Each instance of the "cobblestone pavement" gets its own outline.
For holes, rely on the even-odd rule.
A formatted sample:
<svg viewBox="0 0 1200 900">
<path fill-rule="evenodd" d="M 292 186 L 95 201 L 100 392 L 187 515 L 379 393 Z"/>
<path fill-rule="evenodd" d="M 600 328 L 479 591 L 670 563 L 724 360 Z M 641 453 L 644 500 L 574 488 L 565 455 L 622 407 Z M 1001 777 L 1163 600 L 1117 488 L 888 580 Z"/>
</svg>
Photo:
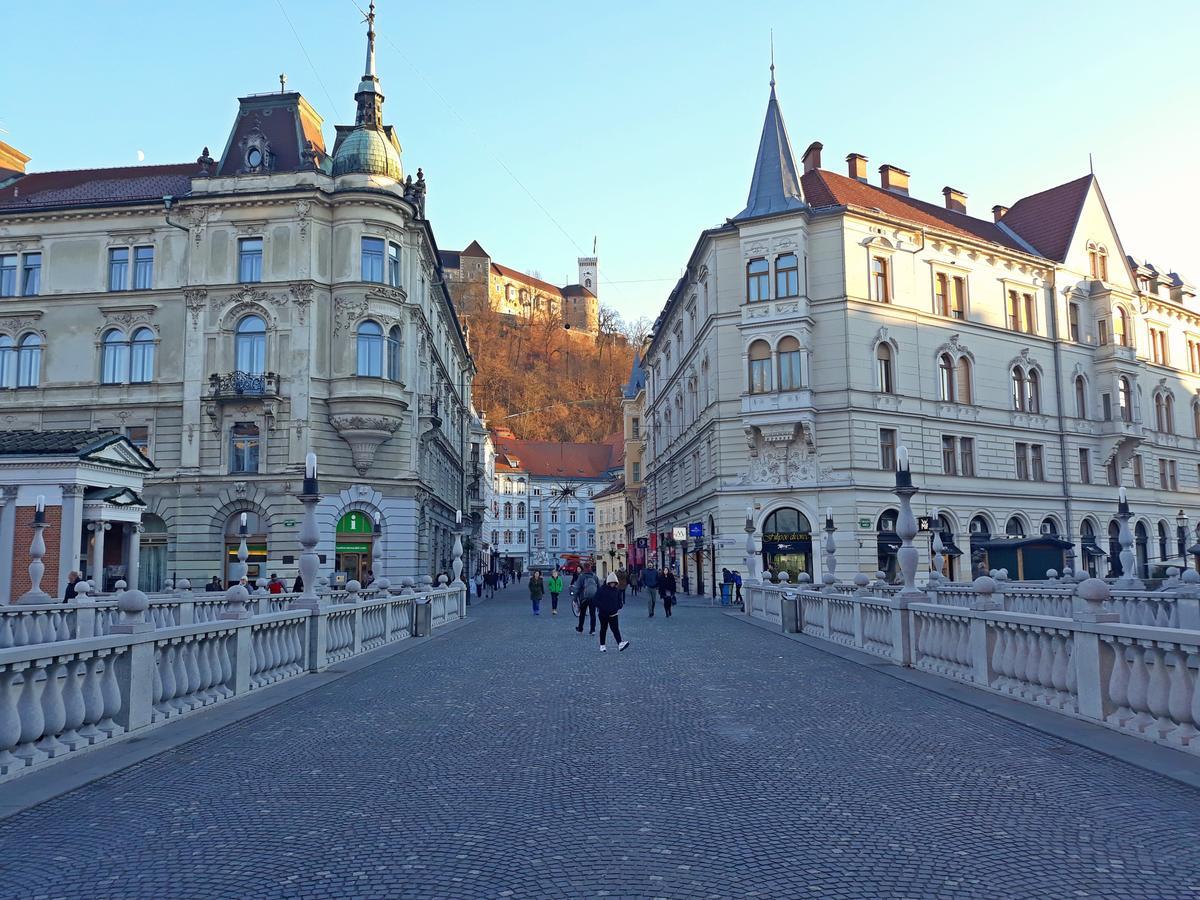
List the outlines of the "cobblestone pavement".
<svg viewBox="0 0 1200 900">
<path fill-rule="evenodd" d="M 0 896 L 197 898 L 300 897 L 833 897 L 1200 897 L 1200 796 L 1172 782 L 698 607 L 648 621 L 639 602 L 621 615 L 629 651 L 598 653 L 595 638 L 576 635 L 570 615 L 531 617 L 523 584 L 472 610 L 473 624 L 0 823 Z"/>
</svg>

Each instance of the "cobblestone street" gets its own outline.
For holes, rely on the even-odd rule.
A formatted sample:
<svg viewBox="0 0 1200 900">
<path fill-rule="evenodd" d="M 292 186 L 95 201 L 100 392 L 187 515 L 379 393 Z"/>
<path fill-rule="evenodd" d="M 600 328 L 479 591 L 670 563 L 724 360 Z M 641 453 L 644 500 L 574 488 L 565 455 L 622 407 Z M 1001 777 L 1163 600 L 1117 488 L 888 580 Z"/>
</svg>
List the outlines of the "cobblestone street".
<svg viewBox="0 0 1200 900">
<path fill-rule="evenodd" d="M 620 619 L 629 650 L 599 654 L 595 638 L 576 634 L 570 614 L 530 616 L 524 583 L 470 610 L 473 622 L 442 637 L 0 823 L 0 895 L 7 897 L 706 897 L 1200 897 L 1200 796 L 1181 785 L 739 622 L 710 608 L 681 608 L 673 618 L 647 620 L 643 603 L 633 598 Z"/>
</svg>

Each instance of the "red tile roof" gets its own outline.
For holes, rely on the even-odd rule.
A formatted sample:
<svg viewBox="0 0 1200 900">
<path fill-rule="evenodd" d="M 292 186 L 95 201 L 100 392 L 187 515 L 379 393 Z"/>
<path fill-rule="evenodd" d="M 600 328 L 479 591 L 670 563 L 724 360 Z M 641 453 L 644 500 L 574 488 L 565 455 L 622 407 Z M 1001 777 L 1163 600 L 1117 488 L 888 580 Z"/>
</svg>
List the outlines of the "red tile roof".
<svg viewBox="0 0 1200 900">
<path fill-rule="evenodd" d="M 137 201 L 160 200 L 165 194 L 177 197 L 189 194 L 191 187 L 191 176 L 198 172 L 198 165 L 194 162 L 180 164 L 37 172 L 28 173 L 0 191 L 0 211 L 28 208 L 101 205 Z"/>
<path fill-rule="evenodd" d="M 1028 251 L 992 222 L 980 219 L 911 197 L 902 195 L 825 170 L 815 169 L 802 175 L 802 185 L 806 201 L 813 207 L 836 206 L 852 206 L 868 209 L 877 209 L 885 215 L 920 225 L 993 243 L 1017 250 Z"/>
<path fill-rule="evenodd" d="M 534 441 L 503 437 L 494 433 L 493 439 L 498 450 L 515 459 L 522 469 L 533 475 L 568 478 L 602 478 L 610 468 L 620 463 L 620 456 L 616 447 L 607 443 L 585 443 Z"/>
<path fill-rule="evenodd" d="M 497 274 L 539 289 L 547 293 L 562 297 L 562 292 L 560 288 L 542 280 L 516 270 L 491 262 L 491 268 Z"/>
<path fill-rule="evenodd" d="M 1042 255 L 1059 262 L 1064 261 L 1085 199 L 1094 178 L 1091 174 L 1021 199 L 1014 204 L 1000 221 L 1037 249 Z"/>
</svg>

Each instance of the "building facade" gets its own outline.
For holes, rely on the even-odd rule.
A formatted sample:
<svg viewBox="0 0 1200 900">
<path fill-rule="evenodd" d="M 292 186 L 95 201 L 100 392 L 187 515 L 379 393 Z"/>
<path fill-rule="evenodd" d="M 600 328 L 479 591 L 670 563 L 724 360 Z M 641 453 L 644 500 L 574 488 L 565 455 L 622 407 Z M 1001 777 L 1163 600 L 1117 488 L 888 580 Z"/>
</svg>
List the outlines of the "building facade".
<svg viewBox="0 0 1200 900">
<path fill-rule="evenodd" d="M 321 119 L 298 92 L 244 96 L 222 153 L 179 165 L 26 173 L 19 155 L 3 154 L 11 173 L 0 177 L 0 397 L 6 429 L 115 431 L 145 451 L 159 469 L 145 478 L 146 517 L 166 536 L 166 573 L 196 582 L 228 574 L 242 512 L 248 516 L 251 576 L 297 571 L 300 485 L 306 453 L 317 453 L 324 498 L 320 506 L 322 574 L 332 577 L 365 578 L 376 542 L 382 541 L 390 578 L 449 571 L 457 511 L 469 508 L 472 361 L 442 273 L 432 227 L 426 217 L 424 173 L 405 176 L 396 131 L 383 121 L 383 95 L 375 69 L 373 12 L 354 125 L 338 126 L 332 150 L 326 150 Z"/>
<path fill-rule="evenodd" d="M 941 205 L 912 196 L 909 172 L 881 165 L 879 184 L 869 182 L 866 156 L 849 153 L 845 175 L 822 169 L 820 142 L 795 159 L 773 83 L 746 209 L 701 235 L 657 322 L 646 354 L 647 516 L 661 556 L 677 527 L 691 530 L 678 562 L 694 576 L 745 565 L 745 525 L 749 519 L 766 565 L 822 577 L 818 535 L 829 509 L 838 528 L 839 574 L 896 570 L 894 471 L 899 447 L 908 450 L 923 528 L 942 531 L 951 577 L 966 579 L 981 567 L 1008 567 L 1013 577 L 1037 578 L 1069 561 L 1102 575 L 1121 569 L 1115 553 L 1117 485 L 1128 488 L 1140 575 L 1185 563 L 1200 493 L 1200 307 L 1184 279 L 1127 257 L 1095 176 L 1089 175 L 994 209 L 989 219 L 968 215 L 966 193 L 946 186 Z"/>
<path fill-rule="evenodd" d="M 627 550 L 627 565 L 632 569 L 643 567 L 651 560 L 649 536 L 650 532 L 647 523 L 645 476 L 646 452 L 645 413 L 646 377 L 640 351 L 636 351 L 632 365 L 630 376 L 622 391 L 622 406 L 624 449 L 624 540 Z"/>
<path fill-rule="evenodd" d="M 627 567 L 627 547 L 625 533 L 625 480 L 619 477 L 598 492 L 593 499 L 596 523 L 596 556 L 597 570 L 601 578 L 606 578 L 609 573 Z"/>
<path fill-rule="evenodd" d="M 558 287 L 537 277 L 494 262 L 478 242 L 474 241 L 462 251 L 442 251 L 440 255 L 444 273 L 456 306 L 467 314 L 487 306 L 513 323 L 559 322 L 575 331 L 592 336 L 599 334 L 598 259 L 594 257 L 578 258 L 579 283 Z"/>
</svg>

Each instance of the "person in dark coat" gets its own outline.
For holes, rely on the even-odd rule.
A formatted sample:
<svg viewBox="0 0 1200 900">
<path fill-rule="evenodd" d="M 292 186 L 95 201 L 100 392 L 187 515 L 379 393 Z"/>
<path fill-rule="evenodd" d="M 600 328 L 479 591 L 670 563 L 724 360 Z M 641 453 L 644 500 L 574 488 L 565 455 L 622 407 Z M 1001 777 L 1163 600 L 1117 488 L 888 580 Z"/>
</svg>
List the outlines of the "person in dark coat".
<svg viewBox="0 0 1200 900">
<path fill-rule="evenodd" d="M 667 569 L 659 576 L 659 589 L 662 596 L 664 612 L 667 617 L 671 617 L 672 613 L 672 608 L 676 601 L 676 580 L 674 574 L 671 570 Z"/>
<path fill-rule="evenodd" d="M 618 650 L 623 652 L 629 645 L 629 641 L 622 640 L 618 623 L 618 615 L 623 603 L 623 599 L 616 573 L 612 572 L 608 576 L 606 582 L 599 588 L 593 602 L 600 618 L 600 648 L 602 652 L 606 651 L 606 638 L 609 629 L 618 643 Z"/>
<path fill-rule="evenodd" d="M 295 593 L 301 593 L 304 589 L 304 584 L 302 576 L 298 574 L 293 584 L 292 591 Z"/>
<path fill-rule="evenodd" d="M 75 571 L 71 571 L 68 578 L 68 582 L 65 590 L 64 599 L 65 603 L 77 598 L 76 584 L 80 581 L 80 574 Z"/>
<path fill-rule="evenodd" d="M 535 570 L 532 575 L 528 584 L 528 588 L 532 604 L 532 609 L 533 615 L 540 616 L 540 602 L 544 592 L 544 582 L 539 571 Z"/>
<path fill-rule="evenodd" d="M 643 584 L 647 590 L 649 617 L 654 617 L 656 600 L 659 586 L 659 579 L 658 572 L 652 567 L 648 567 L 643 571 L 642 578 Z"/>
<path fill-rule="evenodd" d="M 206 584 L 205 589 L 206 592 L 218 592 L 224 590 L 219 577 L 214 575 L 209 583 Z"/>
</svg>

